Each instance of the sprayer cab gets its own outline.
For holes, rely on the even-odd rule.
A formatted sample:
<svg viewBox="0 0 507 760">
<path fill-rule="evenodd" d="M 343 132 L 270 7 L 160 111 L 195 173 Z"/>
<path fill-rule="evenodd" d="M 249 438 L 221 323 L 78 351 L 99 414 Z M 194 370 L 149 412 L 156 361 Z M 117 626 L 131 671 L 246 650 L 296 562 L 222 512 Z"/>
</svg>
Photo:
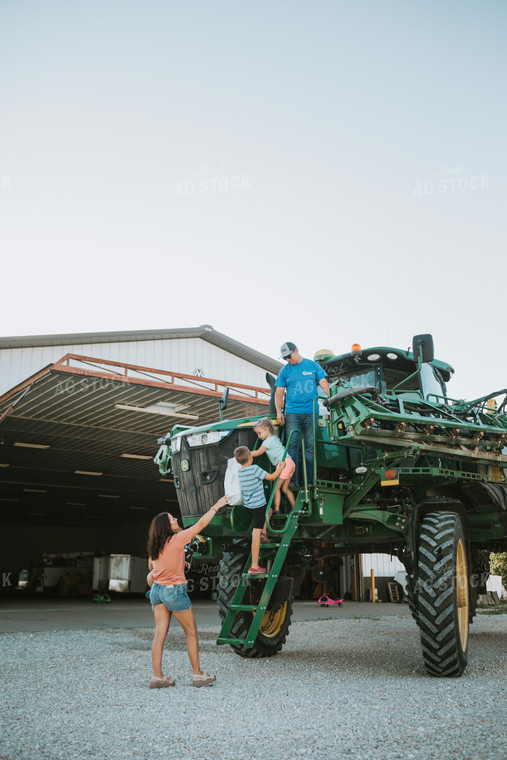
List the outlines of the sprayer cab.
<svg viewBox="0 0 507 760">
<path fill-rule="evenodd" d="M 377 393 L 385 395 L 389 392 L 399 391 L 405 393 L 411 393 L 425 399 L 429 397 L 441 399 L 447 395 L 446 385 L 455 370 L 448 364 L 434 359 L 432 335 L 420 335 L 414 337 L 412 351 L 388 347 L 374 347 L 363 350 L 359 344 L 354 344 L 350 353 L 332 357 L 316 358 L 328 375 L 329 382 L 338 386 L 376 389 Z"/>
</svg>

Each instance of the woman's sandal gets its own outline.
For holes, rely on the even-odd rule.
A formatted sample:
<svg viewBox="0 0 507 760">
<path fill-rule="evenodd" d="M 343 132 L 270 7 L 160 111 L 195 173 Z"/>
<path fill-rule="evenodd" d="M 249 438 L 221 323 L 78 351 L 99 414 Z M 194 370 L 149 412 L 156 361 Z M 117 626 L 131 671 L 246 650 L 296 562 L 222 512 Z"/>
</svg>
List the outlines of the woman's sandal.
<svg viewBox="0 0 507 760">
<path fill-rule="evenodd" d="M 175 686 L 175 681 L 167 677 L 162 678 L 152 677 L 151 682 L 150 680 L 149 688 L 154 689 L 164 688 L 171 687 Z"/>
<path fill-rule="evenodd" d="M 196 687 L 211 686 L 216 680 L 216 676 L 213 675 L 206 672 L 204 672 L 200 675 L 193 675 L 192 686 Z"/>
</svg>

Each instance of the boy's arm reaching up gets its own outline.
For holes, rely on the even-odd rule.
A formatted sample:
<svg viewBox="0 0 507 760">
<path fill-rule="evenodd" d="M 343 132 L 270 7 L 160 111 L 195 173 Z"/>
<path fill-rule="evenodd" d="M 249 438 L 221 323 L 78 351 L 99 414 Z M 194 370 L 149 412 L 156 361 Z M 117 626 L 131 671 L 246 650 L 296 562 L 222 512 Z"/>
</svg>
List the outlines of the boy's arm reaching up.
<svg viewBox="0 0 507 760">
<path fill-rule="evenodd" d="M 285 466 L 285 462 L 281 461 L 276 466 L 276 467 L 275 471 L 271 473 L 267 473 L 265 476 L 265 480 L 272 481 L 277 479 L 281 471 L 284 467 Z"/>
</svg>

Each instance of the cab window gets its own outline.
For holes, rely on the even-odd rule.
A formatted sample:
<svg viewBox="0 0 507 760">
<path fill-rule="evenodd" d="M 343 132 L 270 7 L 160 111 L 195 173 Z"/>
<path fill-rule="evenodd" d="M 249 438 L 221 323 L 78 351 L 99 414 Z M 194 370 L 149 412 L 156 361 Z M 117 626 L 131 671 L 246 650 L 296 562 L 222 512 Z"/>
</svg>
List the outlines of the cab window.
<svg viewBox="0 0 507 760">
<path fill-rule="evenodd" d="M 395 369 L 389 366 L 384 366 L 384 376 L 388 391 L 394 388 L 406 378 L 409 377 L 409 373 L 401 370 Z M 411 377 L 408 382 L 404 382 L 400 390 L 406 391 L 415 390 L 419 391 L 420 389 L 418 375 Z"/>
<path fill-rule="evenodd" d="M 422 364 L 420 378 L 421 387 L 424 397 L 427 398 L 429 394 L 434 394 L 440 396 L 445 396 L 445 386 L 439 372 L 428 363 Z"/>
<path fill-rule="evenodd" d="M 367 368 L 363 370 L 359 370 L 353 374 L 345 374 L 342 376 L 345 381 L 354 387 L 365 387 L 372 386 L 377 387 L 376 372 L 374 368 Z"/>
</svg>

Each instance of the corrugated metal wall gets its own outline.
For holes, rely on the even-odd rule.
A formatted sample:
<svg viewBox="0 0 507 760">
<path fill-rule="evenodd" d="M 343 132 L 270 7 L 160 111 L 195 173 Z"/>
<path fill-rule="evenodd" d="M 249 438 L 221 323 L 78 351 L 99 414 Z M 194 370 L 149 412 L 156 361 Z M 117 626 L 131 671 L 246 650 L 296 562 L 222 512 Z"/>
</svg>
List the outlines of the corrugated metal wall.
<svg viewBox="0 0 507 760">
<path fill-rule="evenodd" d="M 371 576 L 371 571 L 373 568 L 376 577 L 381 577 L 392 578 L 397 572 L 405 570 L 404 566 L 398 559 L 387 554 L 362 554 L 363 577 L 367 578 Z"/>
<path fill-rule="evenodd" d="M 198 373 L 205 377 L 261 387 L 267 387 L 264 370 L 200 338 L 177 339 L 97 343 L 4 349 L 0 349 L 0 395 L 7 391 L 47 365 L 61 359 L 65 354 L 70 353 L 138 365 L 146 367 L 190 374 Z"/>
</svg>

